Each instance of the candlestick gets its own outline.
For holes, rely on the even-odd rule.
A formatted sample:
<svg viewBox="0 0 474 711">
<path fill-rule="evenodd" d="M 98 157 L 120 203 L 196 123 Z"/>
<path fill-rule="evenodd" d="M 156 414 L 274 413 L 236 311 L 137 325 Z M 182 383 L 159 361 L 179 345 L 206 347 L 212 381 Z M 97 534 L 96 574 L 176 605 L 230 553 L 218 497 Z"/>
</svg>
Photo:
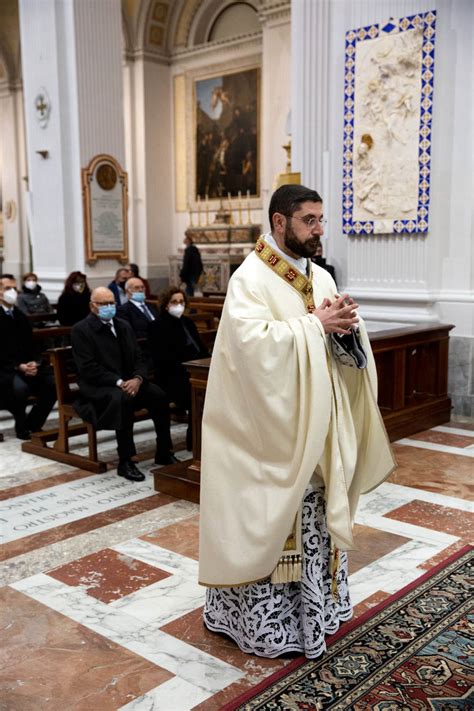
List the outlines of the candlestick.
<svg viewBox="0 0 474 711">
<path fill-rule="evenodd" d="M 205 206 L 206 220 L 205 225 L 208 226 L 209 226 L 209 208 L 208 199 L 208 195 L 206 192 L 205 201 Z"/>
<path fill-rule="evenodd" d="M 243 224 L 242 217 L 242 205 L 241 192 L 239 189 L 238 194 L 238 213 L 239 215 L 238 224 L 241 225 Z"/>
</svg>

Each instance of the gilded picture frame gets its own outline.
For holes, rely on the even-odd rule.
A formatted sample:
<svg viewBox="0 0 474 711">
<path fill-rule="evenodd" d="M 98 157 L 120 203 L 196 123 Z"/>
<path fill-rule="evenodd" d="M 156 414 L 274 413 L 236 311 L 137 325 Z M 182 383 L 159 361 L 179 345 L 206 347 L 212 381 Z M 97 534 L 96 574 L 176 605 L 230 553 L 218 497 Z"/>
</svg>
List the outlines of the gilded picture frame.
<svg viewBox="0 0 474 711">
<path fill-rule="evenodd" d="M 193 201 L 237 198 L 241 195 L 250 198 L 260 198 L 260 66 L 251 66 L 194 78 L 193 85 L 193 113 L 194 119 L 193 132 L 194 174 L 192 191 Z"/>
</svg>

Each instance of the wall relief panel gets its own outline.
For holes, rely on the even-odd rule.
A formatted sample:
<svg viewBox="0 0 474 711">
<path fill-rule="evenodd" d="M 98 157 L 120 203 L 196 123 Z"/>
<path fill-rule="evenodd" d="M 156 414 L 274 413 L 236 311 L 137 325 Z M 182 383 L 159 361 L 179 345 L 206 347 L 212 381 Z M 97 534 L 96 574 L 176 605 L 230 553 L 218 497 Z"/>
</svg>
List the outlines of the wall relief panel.
<svg viewBox="0 0 474 711">
<path fill-rule="evenodd" d="M 435 30 L 436 13 L 432 11 L 391 21 L 384 25 L 374 25 L 349 31 L 346 35 L 345 56 L 343 186 L 343 230 L 346 235 L 365 234 L 426 233 L 428 228 L 430 189 L 431 133 L 433 97 Z"/>
</svg>

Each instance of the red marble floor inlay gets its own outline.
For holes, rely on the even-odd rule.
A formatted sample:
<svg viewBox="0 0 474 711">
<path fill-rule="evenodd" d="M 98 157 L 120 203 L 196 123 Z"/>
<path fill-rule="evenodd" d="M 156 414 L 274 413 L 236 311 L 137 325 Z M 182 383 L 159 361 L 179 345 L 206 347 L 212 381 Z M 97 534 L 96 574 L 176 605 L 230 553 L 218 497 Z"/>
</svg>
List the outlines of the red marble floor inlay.
<svg viewBox="0 0 474 711">
<path fill-rule="evenodd" d="M 193 559 L 198 561 L 199 555 L 199 514 L 186 520 L 170 525 L 141 537 L 143 540 L 179 554 Z"/>
<path fill-rule="evenodd" d="M 474 438 L 470 436 L 461 435 L 453 433 L 448 433 L 431 430 L 426 430 L 410 436 L 408 439 L 428 442 L 455 447 L 462 448 L 468 447 L 474 444 Z"/>
<path fill-rule="evenodd" d="M 359 617 L 368 610 L 373 608 L 383 601 L 390 597 L 390 593 L 387 593 L 383 591 L 377 591 L 365 599 L 360 602 L 354 607 L 353 612 L 353 617 Z"/>
<path fill-rule="evenodd" d="M 354 527 L 354 541 L 357 549 L 348 552 L 349 570 L 349 574 L 352 574 L 391 552 L 392 551 L 410 541 L 411 539 L 395 534 L 378 530 L 373 528 L 356 524 Z"/>
<path fill-rule="evenodd" d="M 0 562 L 11 558 L 76 536 L 151 510 L 176 501 L 176 499 L 165 494 L 153 494 L 146 498 L 133 502 L 66 524 L 4 544 L 0 546 Z"/>
<path fill-rule="evenodd" d="M 100 551 L 81 558 L 51 571 L 47 574 L 71 586 L 80 586 L 91 596 L 105 603 L 109 603 L 130 594 L 170 576 L 170 573 L 164 571 L 128 556 L 107 548 Z"/>
<path fill-rule="evenodd" d="M 469 542 L 474 536 L 474 514 L 464 511 L 446 506 L 431 503 L 415 499 L 411 502 L 401 506 L 385 514 L 384 517 L 416 525 L 461 537 Z"/>
<path fill-rule="evenodd" d="M 470 500 L 474 494 L 472 473 L 473 467 L 472 460 L 462 455 L 453 454 L 429 450 L 416 449 L 412 447 L 393 443 L 392 447 L 398 466 L 387 480 L 392 483 L 417 489 L 434 492 L 446 496 L 450 496 Z"/>
<path fill-rule="evenodd" d="M 0 591 L 0 708 L 11 711 L 115 711 L 172 678 L 173 674 L 19 592 L 5 586 Z"/>
</svg>

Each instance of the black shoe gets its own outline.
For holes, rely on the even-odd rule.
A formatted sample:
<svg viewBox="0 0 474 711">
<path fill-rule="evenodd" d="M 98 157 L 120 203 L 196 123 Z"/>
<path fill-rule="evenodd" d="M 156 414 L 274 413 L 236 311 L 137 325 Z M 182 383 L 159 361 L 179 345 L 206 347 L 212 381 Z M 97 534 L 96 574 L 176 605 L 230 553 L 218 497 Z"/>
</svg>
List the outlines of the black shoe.
<svg viewBox="0 0 474 711">
<path fill-rule="evenodd" d="M 119 463 L 117 469 L 117 474 L 131 481 L 144 481 L 146 477 L 135 465 L 132 461 L 127 460 Z"/>
<path fill-rule="evenodd" d="M 21 440 L 30 440 L 31 438 L 31 432 L 27 429 L 23 429 L 25 430 L 16 430 L 16 437 Z"/>
<path fill-rule="evenodd" d="M 166 453 L 157 453 L 154 460 L 156 464 L 165 465 L 169 465 L 178 463 L 180 461 L 170 451 Z"/>
</svg>

